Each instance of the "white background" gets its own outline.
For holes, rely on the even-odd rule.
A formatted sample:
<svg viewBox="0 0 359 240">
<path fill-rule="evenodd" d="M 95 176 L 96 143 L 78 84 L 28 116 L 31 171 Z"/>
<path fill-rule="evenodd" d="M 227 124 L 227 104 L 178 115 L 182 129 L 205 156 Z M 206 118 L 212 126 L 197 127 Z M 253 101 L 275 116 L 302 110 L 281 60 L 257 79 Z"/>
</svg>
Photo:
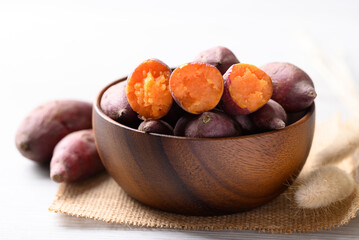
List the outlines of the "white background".
<svg viewBox="0 0 359 240">
<path fill-rule="evenodd" d="M 100 89 L 112 81 L 128 74 L 138 64 L 148 58 L 157 58 L 172 66 L 192 61 L 198 52 L 217 45 L 228 46 L 242 62 L 260 65 L 273 61 L 286 61 L 294 63 L 306 71 L 314 81 L 318 95 L 316 101 L 318 122 L 322 121 L 340 112 L 345 118 L 351 117 L 359 112 L 348 98 L 350 90 L 355 90 L 355 86 L 347 87 L 348 79 L 359 79 L 359 1 L 218 1 L 109 1 L 36 1 L 8 1 L 0 0 L 0 79 L 1 129 L 0 148 L 1 152 L 0 179 L 0 239 L 89 239 L 93 238 L 110 239 L 206 239 L 261 238 L 267 239 L 290 238 L 309 238 L 316 239 L 332 237 L 353 238 L 359 233 L 359 220 L 355 219 L 348 225 L 335 231 L 304 235 L 299 234 L 282 236 L 244 231 L 206 232 L 136 229 L 50 213 L 47 209 L 55 198 L 58 185 L 50 181 L 47 167 L 40 166 L 22 157 L 15 148 L 14 138 L 17 127 L 28 112 L 38 105 L 49 100 L 70 98 L 93 101 Z"/>
</svg>

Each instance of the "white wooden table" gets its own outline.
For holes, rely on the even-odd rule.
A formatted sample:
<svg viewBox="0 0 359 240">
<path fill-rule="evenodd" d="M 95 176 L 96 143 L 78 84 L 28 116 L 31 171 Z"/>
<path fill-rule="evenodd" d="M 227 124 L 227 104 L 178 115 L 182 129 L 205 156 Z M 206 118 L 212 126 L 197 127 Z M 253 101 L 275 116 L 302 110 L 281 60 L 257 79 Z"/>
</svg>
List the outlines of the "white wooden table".
<svg viewBox="0 0 359 240">
<path fill-rule="evenodd" d="M 0 5 L 0 77 L 1 131 L 0 146 L 1 153 L 0 196 L 0 239 L 219 239 L 354 239 L 359 238 L 359 218 L 354 219 L 347 225 L 335 230 L 316 233 L 284 235 L 258 233 L 254 231 L 221 231 L 217 232 L 164 230 L 133 228 L 51 213 L 47 209 L 55 197 L 58 185 L 50 180 L 47 167 L 40 166 L 22 157 L 15 148 L 14 139 L 16 128 L 27 113 L 39 104 L 52 99 L 72 98 L 93 101 L 99 90 L 110 82 L 128 73 L 140 62 L 148 58 L 156 57 L 173 66 L 191 61 L 199 51 L 217 45 L 223 45 L 232 49 L 241 61 L 254 64 L 259 66 L 270 61 L 289 61 L 306 70 L 313 79 L 318 93 L 317 103 L 317 120 L 321 121 L 339 112 L 345 117 L 351 117 L 354 111 L 348 108 L 348 100 L 337 95 L 338 88 L 333 83 L 343 87 L 344 81 L 341 77 L 328 77 L 328 73 L 321 66 L 321 58 L 326 64 L 331 61 L 345 61 L 354 79 L 359 79 L 359 64 L 358 1 L 178 1 L 174 2 L 166 1 L 71 1 L 11 1 L 1 0 Z"/>
</svg>

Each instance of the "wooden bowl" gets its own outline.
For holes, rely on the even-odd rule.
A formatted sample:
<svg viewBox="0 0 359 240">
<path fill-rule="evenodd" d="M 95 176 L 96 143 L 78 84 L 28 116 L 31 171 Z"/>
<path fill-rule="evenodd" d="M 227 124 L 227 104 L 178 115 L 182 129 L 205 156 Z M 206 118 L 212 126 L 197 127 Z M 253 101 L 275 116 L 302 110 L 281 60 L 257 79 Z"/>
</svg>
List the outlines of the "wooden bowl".
<svg viewBox="0 0 359 240">
<path fill-rule="evenodd" d="M 142 203 L 161 210 L 189 215 L 213 215 L 233 213 L 251 209 L 264 204 L 273 199 L 283 192 L 296 177 L 302 168 L 310 150 L 314 131 L 315 119 L 315 108 L 314 103 L 301 119 L 281 130 L 244 136 L 223 138 L 191 138 L 153 134 L 147 134 L 118 123 L 104 114 L 100 107 L 100 101 L 104 91 L 113 85 L 127 78 L 123 78 L 105 87 L 99 94 L 94 105 L 93 120 L 93 126 L 98 150 L 103 163 L 109 173 L 127 194 Z"/>
</svg>

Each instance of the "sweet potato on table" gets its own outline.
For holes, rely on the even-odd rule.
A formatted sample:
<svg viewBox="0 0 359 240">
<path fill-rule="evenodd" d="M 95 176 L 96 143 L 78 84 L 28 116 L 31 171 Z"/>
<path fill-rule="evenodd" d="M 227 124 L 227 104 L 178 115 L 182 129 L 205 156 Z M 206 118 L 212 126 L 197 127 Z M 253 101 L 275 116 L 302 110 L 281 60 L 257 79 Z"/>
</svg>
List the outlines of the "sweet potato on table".
<svg viewBox="0 0 359 240">
<path fill-rule="evenodd" d="M 50 177 L 56 182 L 71 182 L 85 179 L 103 170 L 104 168 L 96 148 L 94 136 L 92 129 L 73 132 L 65 137 L 56 145 L 50 165 Z"/>
<path fill-rule="evenodd" d="M 77 130 L 88 129 L 92 127 L 92 104 L 87 102 L 72 100 L 59 100 L 45 103 L 36 108 L 31 112 L 27 116 L 20 125 L 17 131 L 15 140 L 17 148 L 24 157 L 38 162 L 49 162 L 52 156 L 56 144 L 66 135 Z"/>
<path fill-rule="evenodd" d="M 248 114 L 257 110 L 269 101 L 272 95 L 273 89 L 271 78 L 264 72 L 255 66 L 248 64 L 240 63 L 231 66 L 224 75 L 224 91 L 221 103 L 221 106 L 226 113 L 230 115 Z"/>
<path fill-rule="evenodd" d="M 173 127 L 166 122 L 161 120 L 147 120 L 145 121 L 144 121 L 139 125 L 138 130 L 142 131 L 146 133 L 156 133 L 169 135 L 173 135 Z"/>
<path fill-rule="evenodd" d="M 126 93 L 128 101 L 132 109 L 139 114 L 144 120 L 159 119 L 166 115 L 172 104 L 173 100 L 169 88 L 169 80 L 171 73 L 170 68 L 165 64 L 159 60 L 155 59 L 149 59 L 140 64 L 127 79 L 127 84 Z"/>
<path fill-rule="evenodd" d="M 272 98 L 280 104 L 286 111 L 291 112 L 296 112 L 304 110 L 312 104 L 317 95 L 314 86 L 312 79 L 303 70 L 292 64 L 283 62 L 273 62 L 265 65 L 260 68 L 264 71 L 270 76 L 273 82 L 273 94 Z"/>
<path fill-rule="evenodd" d="M 234 64 L 240 63 L 239 62 L 239 61 L 232 51 L 225 47 L 221 46 L 217 46 L 206 50 L 201 52 L 195 59 L 194 61 L 196 62 L 200 62 L 209 64 L 214 66 L 220 71 L 222 75 Z"/>
<path fill-rule="evenodd" d="M 216 107 L 220 100 L 223 93 L 223 78 L 218 69 L 211 65 L 200 63 L 187 63 L 174 70 L 170 79 L 170 90 L 175 101 L 186 111 L 193 114 L 199 114 L 203 112 L 208 111 Z"/>
<path fill-rule="evenodd" d="M 105 91 L 101 99 L 101 108 L 105 114 L 114 120 L 118 122 L 128 126 L 137 128 L 140 122 L 138 115 L 131 107 L 128 102 L 126 95 L 126 91 L 127 81 L 122 81 L 112 86 Z"/>
</svg>

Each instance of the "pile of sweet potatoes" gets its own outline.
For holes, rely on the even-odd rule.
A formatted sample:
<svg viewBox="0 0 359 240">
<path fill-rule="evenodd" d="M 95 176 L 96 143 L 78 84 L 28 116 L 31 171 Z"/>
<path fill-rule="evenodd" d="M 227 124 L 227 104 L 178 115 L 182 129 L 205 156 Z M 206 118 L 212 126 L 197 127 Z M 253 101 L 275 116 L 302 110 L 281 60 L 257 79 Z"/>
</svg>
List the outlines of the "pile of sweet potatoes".
<svg viewBox="0 0 359 240">
<path fill-rule="evenodd" d="M 184 64 L 172 70 L 164 63 L 157 59 L 149 59 L 143 62 L 128 76 L 127 80 L 114 85 L 105 92 L 101 101 L 101 107 L 105 114 L 122 124 L 132 127 L 144 132 L 190 137 L 229 137 L 281 129 L 296 120 L 295 116 L 300 116 L 314 101 L 316 94 L 312 80 L 304 71 L 292 64 L 276 62 L 266 64 L 260 68 L 250 64 L 240 63 L 232 51 L 227 48 L 218 46 L 201 52 L 192 62 Z"/>
<path fill-rule="evenodd" d="M 101 110 L 111 118 L 120 123 L 147 133 L 151 133 L 198 138 L 207 138 L 230 137 L 281 129 L 299 118 L 314 101 L 316 94 L 312 80 L 304 71 L 290 63 L 272 62 L 260 68 L 250 64 L 240 63 L 236 56 L 226 47 L 215 47 L 200 53 L 193 62 L 183 64 L 172 71 L 166 64 L 157 59 L 149 59 L 143 62 L 129 75 L 127 80 L 113 85 L 104 92 L 100 102 Z M 16 136 L 16 146 L 25 157 L 40 163 L 50 163 L 50 175 L 55 182 L 70 182 L 84 179 L 99 172 L 104 168 L 96 148 L 92 126 L 92 107 L 90 103 L 74 100 L 60 100 L 46 103 L 32 110 L 19 127 Z"/>
<path fill-rule="evenodd" d="M 102 164 L 95 145 L 94 135 L 92 129 L 92 103 L 75 100 L 58 100 L 45 103 L 39 106 L 29 113 L 20 125 L 17 131 L 15 140 L 17 148 L 23 156 L 36 162 L 45 164 L 50 162 L 50 174 L 52 179 L 57 182 L 70 182 L 84 179 L 100 171 L 104 168 Z"/>
</svg>

